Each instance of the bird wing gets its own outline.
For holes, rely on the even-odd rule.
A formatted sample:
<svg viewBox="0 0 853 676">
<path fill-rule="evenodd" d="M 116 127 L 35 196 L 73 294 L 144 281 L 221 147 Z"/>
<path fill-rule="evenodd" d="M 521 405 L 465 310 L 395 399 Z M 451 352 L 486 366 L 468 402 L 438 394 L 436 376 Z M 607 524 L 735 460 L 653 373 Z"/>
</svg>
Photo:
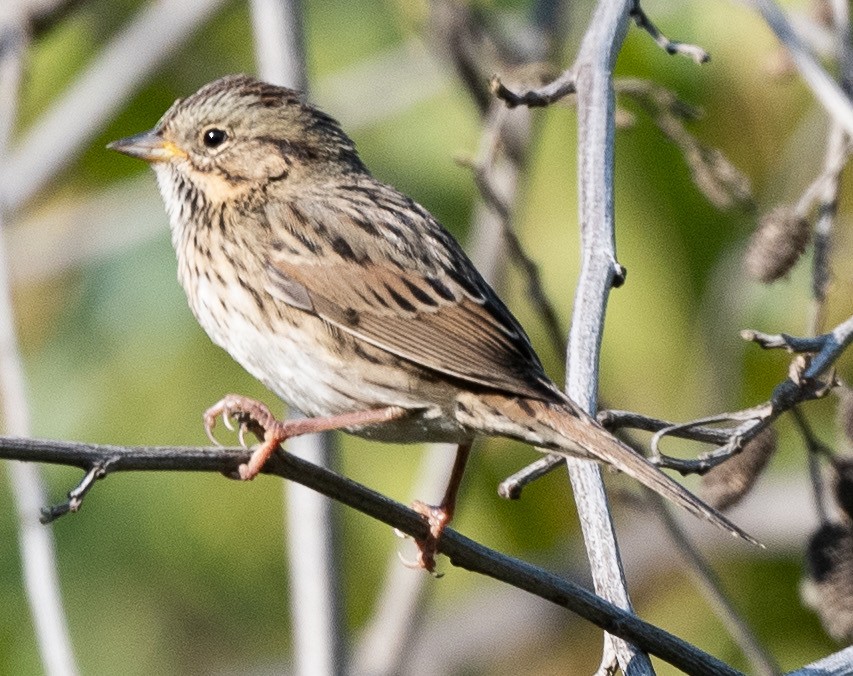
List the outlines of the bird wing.
<svg viewBox="0 0 853 676">
<path fill-rule="evenodd" d="M 276 299 L 313 314 L 355 336 L 396 355 L 439 372 L 502 391 L 537 398 L 553 398 L 553 387 L 521 326 L 473 266 L 454 239 L 423 208 L 388 187 L 383 194 L 405 202 L 392 208 L 373 207 L 367 223 L 363 207 L 357 214 L 333 209 L 324 203 L 278 205 L 268 215 L 272 231 L 280 236 L 270 243 L 266 264 L 268 293 Z M 351 219 L 362 219 L 357 226 Z"/>
</svg>

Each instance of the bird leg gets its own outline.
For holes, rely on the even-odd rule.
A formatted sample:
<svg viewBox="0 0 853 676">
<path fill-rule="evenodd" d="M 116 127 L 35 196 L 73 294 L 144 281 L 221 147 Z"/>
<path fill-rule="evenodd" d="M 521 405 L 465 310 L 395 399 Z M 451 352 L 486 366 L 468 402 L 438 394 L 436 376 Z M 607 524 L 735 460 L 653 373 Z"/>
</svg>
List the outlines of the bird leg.
<svg viewBox="0 0 853 676">
<path fill-rule="evenodd" d="M 302 435 L 344 428 L 385 423 L 402 417 L 408 413 L 406 409 L 395 406 L 354 412 L 319 418 L 303 418 L 279 421 L 262 402 L 239 395 L 229 394 L 204 412 L 204 426 L 209 438 L 218 444 L 213 435 L 216 419 L 221 415 L 226 426 L 230 428 L 229 418 L 239 423 L 239 436 L 241 443 L 245 446 L 243 435 L 246 430 L 250 431 L 263 441 L 253 452 L 248 463 L 239 465 L 237 473 L 240 480 L 252 480 L 259 472 L 268 459 L 287 439 Z"/>
<path fill-rule="evenodd" d="M 425 517 L 429 525 L 429 535 L 423 539 L 415 539 L 418 547 L 418 558 L 412 566 L 422 568 L 431 573 L 435 571 L 435 556 L 437 552 L 438 542 L 444 529 L 450 522 L 454 514 L 457 496 L 471 448 L 471 442 L 459 444 L 450 477 L 443 497 L 439 505 L 430 505 L 420 501 L 415 501 L 412 506 L 415 511 Z"/>
</svg>

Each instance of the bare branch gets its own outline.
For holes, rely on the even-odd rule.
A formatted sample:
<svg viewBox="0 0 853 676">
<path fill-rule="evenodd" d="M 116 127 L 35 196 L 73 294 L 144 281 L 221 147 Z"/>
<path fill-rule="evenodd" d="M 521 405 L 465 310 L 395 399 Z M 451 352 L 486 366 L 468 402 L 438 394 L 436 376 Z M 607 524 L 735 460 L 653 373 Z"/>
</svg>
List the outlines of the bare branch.
<svg viewBox="0 0 853 676">
<path fill-rule="evenodd" d="M 554 470 L 565 462 L 565 457 L 554 454 L 549 454 L 526 466 L 501 482 L 496 490 L 501 498 L 513 500 L 520 499 L 523 488 Z"/>
<path fill-rule="evenodd" d="M 511 108 L 522 105 L 530 107 L 541 107 L 549 105 L 577 91 L 574 70 L 569 68 L 557 78 L 544 86 L 516 93 L 505 86 L 496 74 L 490 81 L 490 89 L 494 95 L 505 102 L 507 106 Z"/>
<path fill-rule="evenodd" d="M 634 2 L 602 0 L 597 6 L 573 67 L 576 78 L 578 123 L 578 187 L 582 258 L 580 275 L 575 292 L 571 327 L 567 349 L 567 394 L 588 413 L 594 415 L 598 397 L 598 360 L 604 325 L 606 307 L 610 289 L 624 279 L 624 270 L 616 260 L 614 206 L 615 105 L 612 78 L 613 67 L 629 25 Z M 631 606 L 599 464 L 579 459 L 566 459 L 596 591 L 630 611 Z M 634 647 L 620 641 L 612 641 L 622 672 L 631 674 L 654 673 L 650 661 Z"/>
<path fill-rule="evenodd" d="M 775 335 L 763 334 L 753 331 L 746 331 L 741 334 L 746 340 L 754 340 L 766 348 L 784 346 L 795 352 L 808 352 L 814 354 L 809 367 L 804 374 L 804 378 L 815 378 L 828 369 L 841 355 L 853 339 L 853 315 L 828 333 L 812 338 L 796 338 L 782 334 Z M 773 344 L 762 345 L 761 339 Z"/>
<path fill-rule="evenodd" d="M 710 60 L 710 56 L 705 50 L 698 46 L 690 44 L 672 41 L 665 36 L 656 26 L 642 9 L 640 4 L 640 0 L 635 0 L 635 4 L 634 9 L 630 12 L 637 26 L 650 34 L 654 41 L 670 55 L 681 54 L 693 60 L 698 64 L 706 63 Z"/>
<path fill-rule="evenodd" d="M 693 425 L 686 427 L 681 427 L 671 422 L 642 415 L 635 412 L 608 409 L 600 412 L 597 417 L 598 421 L 609 430 L 613 431 L 622 428 L 629 428 L 651 432 L 657 432 L 666 428 L 671 428 L 669 435 L 676 437 L 711 443 L 725 443 L 729 437 L 728 431 L 723 429 Z"/>
<path fill-rule="evenodd" d="M 798 338 L 787 334 L 769 334 L 747 329 L 740 332 L 740 336 L 745 340 L 755 342 L 761 347 L 765 349 L 783 348 L 792 353 L 812 353 L 820 351 L 825 342 L 824 336 Z"/>
<path fill-rule="evenodd" d="M 104 477 L 108 468 L 105 464 L 95 462 L 92 466 L 86 473 L 77 486 L 68 493 L 68 500 L 65 502 L 42 508 L 42 515 L 40 520 L 42 524 L 48 524 L 69 513 L 76 513 L 82 505 L 83 500 L 86 495 L 94 486 L 97 480 Z"/>
<path fill-rule="evenodd" d="M 572 611 L 615 635 L 621 636 L 684 671 L 701 675 L 736 675 L 737 671 L 684 641 L 607 602 L 581 587 L 543 570 L 485 547 L 448 528 L 444 532 L 438 546 L 455 566 L 486 575 L 520 588 Z M 10 437 L 0 437 L 0 458 L 74 466 L 87 471 L 98 465 L 104 470 L 101 479 L 115 472 L 136 471 L 182 471 L 232 473 L 242 463 L 247 462 L 250 452 L 244 449 L 218 448 L 130 446 L 101 445 Z M 353 481 L 287 453 L 279 453 L 270 458 L 261 472 L 295 481 L 416 538 L 425 538 L 428 527 L 426 521 L 416 512 Z"/>
<path fill-rule="evenodd" d="M 743 336 L 768 348 L 784 347 L 795 348 L 806 348 L 812 355 L 808 360 L 799 355 L 795 360 L 789 377 L 775 388 L 769 401 L 757 406 L 737 412 L 720 414 L 659 430 L 653 438 L 651 444 L 654 461 L 661 466 L 677 470 L 683 474 L 692 473 L 702 474 L 739 451 L 745 443 L 752 439 L 782 414 L 802 402 L 823 397 L 836 385 L 833 376 L 826 382 L 819 378 L 829 370 L 853 339 L 853 315 L 830 332 L 814 338 L 794 338 L 789 336 L 760 334 L 753 331 L 744 331 Z M 680 429 L 688 429 L 697 425 L 724 421 L 742 422 L 735 427 L 728 429 L 729 439 L 726 444 L 701 455 L 695 460 L 684 460 L 661 455 L 657 445 L 662 437 Z"/>
</svg>

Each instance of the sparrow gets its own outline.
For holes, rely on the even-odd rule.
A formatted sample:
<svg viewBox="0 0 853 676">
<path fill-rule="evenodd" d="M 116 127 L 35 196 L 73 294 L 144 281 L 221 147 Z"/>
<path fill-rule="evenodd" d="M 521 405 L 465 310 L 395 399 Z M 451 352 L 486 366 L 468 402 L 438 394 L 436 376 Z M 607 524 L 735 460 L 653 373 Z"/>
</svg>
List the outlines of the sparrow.
<svg viewBox="0 0 853 676">
<path fill-rule="evenodd" d="M 172 105 L 152 130 L 111 143 L 108 147 L 152 165 L 169 219 L 180 279 L 193 313 L 212 340 L 289 405 L 309 417 L 279 422 L 263 402 L 229 394 L 205 412 L 204 419 L 209 436 L 219 415 L 257 433 L 263 441 L 237 471 L 241 480 L 253 479 L 284 440 L 297 435 L 337 429 L 371 439 L 395 442 L 453 442 L 459 448 L 445 496 L 438 506 L 414 503 L 430 524 L 430 537 L 420 543 L 420 565 L 433 571 L 438 538 L 453 514 L 458 489 L 473 440 L 481 436 L 503 436 L 568 456 L 591 459 L 616 468 L 695 515 L 749 541 L 751 537 L 598 424 L 549 379 L 522 326 L 476 269 L 452 235 L 422 205 L 371 175 L 337 120 L 308 103 L 298 92 L 241 74 L 218 79 Z"/>
</svg>

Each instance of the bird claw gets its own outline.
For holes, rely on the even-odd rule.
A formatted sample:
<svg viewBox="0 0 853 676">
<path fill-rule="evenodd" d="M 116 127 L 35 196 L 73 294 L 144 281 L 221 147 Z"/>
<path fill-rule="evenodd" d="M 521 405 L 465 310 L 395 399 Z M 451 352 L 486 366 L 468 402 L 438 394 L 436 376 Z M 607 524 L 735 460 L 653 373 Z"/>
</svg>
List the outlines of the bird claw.
<svg viewBox="0 0 853 676">
<path fill-rule="evenodd" d="M 238 395 L 231 394 L 226 396 L 205 411 L 203 417 L 205 430 L 208 437 L 215 445 L 222 446 L 212 433 L 220 416 L 224 426 L 231 432 L 237 432 L 239 443 L 244 448 L 249 448 L 244 435 L 249 431 L 263 439 L 268 431 L 278 423 L 268 408 L 260 402 Z"/>
<path fill-rule="evenodd" d="M 413 538 L 418 550 L 417 558 L 413 561 L 406 558 L 398 551 L 398 557 L 404 566 L 414 569 L 423 569 L 437 579 L 443 577 L 443 573 L 439 573 L 435 571 L 436 566 L 435 557 L 438 552 L 438 542 L 445 527 L 450 520 L 451 514 L 446 507 L 429 505 L 421 501 L 415 501 L 412 507 L 417 513 L 424 517 L 429 525 L 429 533 L 425 539 Z M 394 532 L 399 538 L 409 539 L 409 535 L 395 528 Z"/>
<path fill-rule="evenodd" d="M 416 560 L 407 559 L 399 550 L 397 553 L 398 558 L 402 565 L 410 569 L 417 570 L 424 570 L 428 573 L 435 579 L 439 579 L 443 577 L 445 573 L 435 572 L 435 562 L 433 558 L 429 562 L 425 561 L 422 555 L 422 551 L 419 544 L 419 554 Z"/>
<path fill-rule="evenodd" d="M 211 414 L 213 408 L 206 410 L 203 417 L 205 433 L 212 444 L 218 447 L 222 447 L 223 445 L 214 435 L 213 430 L 216 425 L 216 420 L 219 415 L 215 413 Z"/>
</svg>

